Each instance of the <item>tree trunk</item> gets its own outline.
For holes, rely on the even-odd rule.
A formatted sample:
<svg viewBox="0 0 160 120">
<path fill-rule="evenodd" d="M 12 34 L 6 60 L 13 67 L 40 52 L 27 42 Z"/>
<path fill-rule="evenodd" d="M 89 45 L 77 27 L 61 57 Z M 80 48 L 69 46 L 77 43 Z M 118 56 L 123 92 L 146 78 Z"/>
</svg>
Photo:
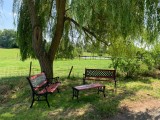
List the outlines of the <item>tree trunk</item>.
<svg viewBox="0 0 160 120">
<path fill-rule="evenodd" d="M 48 58 L 44 57 L 40 57 L 39 59 L 39 63 L 41 67 L 41 71 L 44 71 L 47 77 L 48 78 L 52 78 L 53 76 L 53 61 L 50 61 Z"/>
<path fill-rule="evenodd" d="M 34 0 L 25 0 L 25 2 L 27 2 L 28 7 L 33 31 L 32 38 L 32 46 L 34 50 L 36 56 L 39 61 L 39 63 L 41 67 L 41 71 L 44 71 L 46 74 L 47 78 L 52 78 L 53 76 L 53 61 L 55 57 L 56 53 L 57 50 L 60 43 L 61 38 L 63 34 L 64 25 L 65 19 L 65 10 L 66 0 L 56 0 L 57 20 L 56 29 L 54 34 L 54 38 L 53 36 L 51 44 L 48 54 L 45 49 L 45 45 L 43 44 L 42 29 L 40 26 L 40 22 L 38 18 L 38 13 L 36 13 L 35 2 Z"/>
<path fill-rule="evenodd" d="M 53 76 L 53 59 L 50 59 L 49 55 L 46 53 L 45 47 L 42 40 L 42 31 L 40 27 L 38 26 L 36 26 L 33 31 L 32 42 L 32 46 L 34 49 L 36 56 L 37 57 L 41 68 L 41 73 L 42 71 L 45 72 L 47 78 L 52 78 Z"/>
<path fill-rule="evenodd" d="M 66 0 L 56 0 L 56 4 L 57 16 L 57 23 L 55 27 L 56 27 L 56 29 L 54 33 L 53 32 L 54 36 L 52 39 L 51 46 L 48 53 L 49 53 L 50 59 L 53 59 L 54 60 L 56 53 L 60 43 L 60 41 L 62 37 L 64 28 L 65 16 L 65 10 Z"/>
</svg>

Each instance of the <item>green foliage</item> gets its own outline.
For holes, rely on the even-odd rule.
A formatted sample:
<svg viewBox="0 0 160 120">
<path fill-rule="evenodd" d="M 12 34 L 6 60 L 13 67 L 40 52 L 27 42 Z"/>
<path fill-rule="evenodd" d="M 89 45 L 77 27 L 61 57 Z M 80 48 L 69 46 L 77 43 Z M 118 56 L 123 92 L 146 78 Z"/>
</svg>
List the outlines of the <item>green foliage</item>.
<svg viewBox="0 0 160 120">
<path fill-rule="evenodd" d="M 155 65 L 158 65 L 159 59 L 157 56 L 159 52 L 146 52 L 146 50 L 142 51 L 139 50 L 138 46 L 135 45 L 136 42 L 144 44 L 152 44 L 156 41 L 158 41 L 159 25 L 160 15 L 159 0 L 123 0 L 119 1 L 115 0 L 67 0 L 66 5 L 65 20 L 63 34 L 60 44 L 59 49 L 56 55 L 60 58 L 69 58 L 71 59 L 80 54 L 84 51 L 89 51 L 93 53 L 97 53 L 101 56 L 107 51 L 112 58 L 113 66 L 116 70 L 118 68 L 127 74 L 127 76 L 131 76 L 137 73 L 137 71 L 141 71 L 141 64 L 147 65 L 150 71 Z M 22 61 L 29 57 L 35 57 L 31 40 L 33 35 L 31 30 L 36 26 L 31 26 L 31 22 L 29 18 L 28 9 L 24 0 L 20 4 L 15 0 L 14 1 L 14 8 L 17 8 L 18 4 L 19 4 L 19 9 L 17 9 L 18 15 L 18 41 L 21 51 Z M 56 3 L 56 0 L 35 0 L 36 12 L 36 16 L 38 16 L 39 22 L 38 24 L 42 30 L 43 40 L 41 41 L 45 43 L 45 35 L 55 41 L 56 36 L 55 32 L 57 23 L 57 13 L 58 3 Z M 48 42 L 48 43 L 41 46 L 42 50 L 44 49 L 48 52 L 50 45 L 55 42 L 53 41 Z M 74 39 L 78 39 L 82 39 L 80 43 Z M 50 56 L 54 54 L 48 54 L 51 55 L 45 58 L 55 58 Z M 81 47 L 78 47 L 77 43 L 82 45 Z M 59 41 L 55 45 L 59 46 Z"/>
<path fill-rule="evenodd" d="M 101 49 L 99 48 L 103 47 L 98 44 L 94 44 L 99 42 L 100 41 L 101 41 L 107 45 L 110 45 L 116 41 L 119 41 L 119 39 L 123 39 L 123 40 L 117 44 L 121 44 L 117 47 L 119 47 L 119 51 L 115 51 L 115 53 L 117 52 L 116 56 L 125 56 L 126 58 L 126 55 L 122 55 L 124 51 L 128 50 L 124 48 L 126 44 L 124 42 L 132 41 L 130 42 L 136 41 L 142 38 L 144 42 L 150 43 L 158 39 L 159 23 L 159 13 L 158 0 L 125 0 L 121 1 L 113 0 L 100 0 L 102 1 L 94 0 L 87 1 L 81 0 L 77 0 L 79 1 L 72 1 L 72 12 L 74 16 L 75 14 L 75 18 L 81 26 L 86 26 L 90 31 L 94 33 L 95 36 L 90 35 L 90 37 L 85 37 L 86 41 L 85 43 L 86 45 L 88 41 L 87 38 L 91 39 L 90 43 L 93 46 L 95 51 L 97 48 Z M 87 48 L 91 51 L 92 51 L 91 47 Z M 94 38 L 96 35 L 96 41 Z M 114 43 L 112 46 L 115 45 Z M 132 56 L 134 55 L 129 55 Z"/>
<path fill-rule="evenodd" d="M 151 55 L 150 56 L 152 60 L 153 62 L 154 60 L 154 66 L 159 69 L 160 69 L 160 43 L 156 43 L 153 47 L 153 49 L 151 51 Z"/>
<path fill-rule="evenodd" d="M 73 13 L 73 15 L 76 15 L 76 19 L 82 26 L 86 26 L 92 31 L 93 31 L 100 40 L 109 42 L 110 40 L 119 36 L 123 36 L 125 38 L 130 35 L 137 37 L 136 36 L 140 34 L 141 34 L 142 29 L 144 26 L 144 1 L 134 0 L 125 0 L 121 1 L 113 0 L 100 0 L 102 1 L 96 0 L 85 1 L 83 0 L 78 0 L 76 1 L 72 1 Z"/>
<path fill-rule="evenodd" d="M 60 44 L 59 48 L 56 55 L 56 58 L 59 58 L 72 59 L 79 56 L 80 55 L 82 55 L 83 51 L 83 44 L 81 43 L 76 42 L 76 43 L 68 41 L 70 40 L 68 39 L 69 40 L 66 39 L 64 40 L 62 40 Z"/>
<path fill-rule="evenodd" d="M 137 76 L 139 72 L 140 73 L 145 72 L 142 67 L 142 64 L 146 64 L 149 66 L 150 66 L 152 62 L 148 63 L 148 65 L 147 62 L 149 56 L 145 56 L 143 53 L 143 51 L 147 51 L 146 50 L 138 48 L 139 47 L 135 45 L 133 41 L 132 43 L 129 39 L 128 41 L 123 39 L 124 38 L 118 38 L 120 39 L 116 40 L 113 42 L 112 43 L 108 50 L 108 53 L 111 57 L 112 62 L 111 66 L 112 66 L 116 69 L 120 70 L 126 77 L 130 77 Z"/>
<path fill-rule="evenodd" d="M 69 32 L 70 27 L 69 22 L 67 22 L 65 23 L 65 27 L 66 29 L 64 31 L 63 39 L 62 39 L 60 44 L 59 47 L 58 51 L 56 55 L 57 58 L 62 58 L 73 59 L 74 57 L 74 46 L 75 46 L 73 41 L 70 41 L 69 35 L 68 37 L 70 30 Z"/>
<path fill-rule="evenodd" d="M 142 61 L 147 65 L 149 70 L 152 70 L 154 66 L 154 58 L 152 56 L 151 52 L 145 52 L 143 55 L 144 59 Z"/>
<path fill-rule="evenodd" d="M 62 58 L 73 59 L 75 57 L 74 54 L 74 44 L 73 43 L 69 41 L 69 38 L 68 40 L 66 39 L 64 40 L 62 40 L 60 46 L 56 55 L 57 58 Z"/>
<path fill-rule="evenodd" d="M 115 47 L 109 47 L 109 53 L 112 57 L 112 62 L 111 66 L 115 67 L 114 68 L 119 70 L 127 76 L 125 77 L 131 77 L 139 75 L 145 75 L 147 73 L 151 73 L 155 68 L 159 68 L 159 60 L 160 62 L 159 53 L 159 46 L 158 44 L 154 45 L 156 46 L 152 45 L 152 49 L 149 50 L 144 48 L 139 48 L 135 45 L 131 45 L 118 46 L 121 44 L 116 44 L 116 43 L 120 43 L 118 42 L 117 41 L 114 46 Z"/>
<path fill-rule="evenodd" d="M 126 77 L 132 77 L 136 75 L 138 75 L 138 74 L 140 71 L 140 66 L 141 62 L 135 58 L 133 59 L 121 59 L 121 61 L 119 61 L 119 65 L 118 66 L 122 72 L 126 73 Z"/>
<path fill-rule="evenodd" d="M 18 18 L 17 34 L 18 44 L 20 49 L 21 59 L 24 60 L 30 57 L 35 58 L 35 57 L 32 46 L 32 28 L 29 15 L 27 6 L 25 4 L 21 6 L 20 7 L 20 12 L 18 17 L 19 19 Z"/>
<path fill-rule="evenodd" d="M 17 43 L 16 35 L 16 31 L 12 30 L 3 29 L 5 30 L 1 31 L 0 32 L 0 47 L 5 48 L 17 48 L 18 47 L 16 41 Z"/>
<path fill-rule="evenodd" d="M 35 55 L 35 53 L 33 49 L 32 39 L 33 35 L 33 30 L 32 28 L 36 26 L 32 26 L 31 23 L 29 12 L 27 5 L 25 1 L 21 1 L 21 2 L 17 0 L 14 0 L 13 7 L 13 12 L 17 12 L 18 16 L 17 17 L 17 31 L 18 43 L 20 50 L 21 58 L 22 60 L 26 60 L 26 59 L 31 57 L 32 58 L 36 58 Z M 43 42 L 45 43 L 45 37 L 47 32 L 50 33 L 50 29 L 53 29 L 52 26 L 53 25 L 54 27 L 54 24 L 51 25 L 51 24 L 49 25 L 49 22 L 47 21 L 52 21 L 48 18 L 51 17 L 50 9 L 55 8 L 54 2 L 50 1 L 38 0 L 35 1 L 36 7 L 36 11 L 38 15 L 39 18 L 38 18 L 40 22 L 38 24 L 41 28 L 43 32 L 42 32 L 44 36 L 43 38 Z M 45 46 L 41 46 L 43 50 L 44 47 L 44 49 L 48 49 L 45 44 L 42 44 Z M 49 46 L 50 44 L 46 45 Z M 50 26 L 51 26 L 51 28 L 49 27 Z M 36 46 L 35 44 L 34 46 Z"/>
<path fill-rule="evenodd" d="M 148 43 L 152 43 L 157 40 L 158 40 L 158 34 L 160 26 L 158 20 L 159 22 L 160 17 L 160 13 L 159 10 L 160 12 L 159 1 L 157 0 L 146 0 L 145 7 L 145 29 L 146 27 L 144 34 L 145 32 L 144 37 L 144 38 Z"/>
</svg>

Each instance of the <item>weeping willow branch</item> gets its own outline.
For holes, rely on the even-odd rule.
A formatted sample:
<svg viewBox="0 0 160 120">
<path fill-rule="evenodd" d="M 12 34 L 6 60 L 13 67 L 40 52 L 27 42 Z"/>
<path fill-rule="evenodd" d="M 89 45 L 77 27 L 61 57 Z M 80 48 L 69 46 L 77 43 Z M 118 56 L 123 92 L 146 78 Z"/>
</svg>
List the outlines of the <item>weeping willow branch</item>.
<svg viewBox="0 0 160 120">
<path fill-rule="evenodd" d="M 84 27 L 82 27 L 82 30 L 90 34 L 94 37 L 97 38 L 97 36 L 92 32 L 91 31 Z M 75 24 L 75 25 L 79 27 L 81 26 L 77 23 L 79 22 L 77 22 L 71 18 L 67 17 L 65 17 L 65 20 L 68 20 Z"/>
<path fill-rule="evenodd" d="M 95 33 L 86 28 L 82 26 L 83 27 L 81 27 L 85 34 L 92 40 L 90 36 L 87 34 L 89 34 L 99 41 L 103 43 L 108 46 L 111 45 L 107 42 L 99 39 L 98 38 Z M 65 17 L 65 20 L 68 20 L 75 24 L 76 26 L 80 27 L 79 23 L 74 20 L 74 19 L 67 17 Z"/>
</svg>

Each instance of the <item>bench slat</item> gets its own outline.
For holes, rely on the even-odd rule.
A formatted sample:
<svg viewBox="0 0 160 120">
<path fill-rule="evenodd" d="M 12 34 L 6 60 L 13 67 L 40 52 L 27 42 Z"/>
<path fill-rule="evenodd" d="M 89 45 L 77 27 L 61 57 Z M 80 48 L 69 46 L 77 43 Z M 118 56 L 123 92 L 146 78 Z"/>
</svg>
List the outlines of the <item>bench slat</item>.
<svg viewBox="0 0 160 120">
<path fill-rule="evenodd" d="M 102 86 L 105 86 L 98 83 L 94 83 L 96 84 L 91 84 L 78 86 L 74 87 L 75 89 L 80 90 L 84 90 L 94 88 L 104 87 Z"/>
<path fill-rule="evenodd" d="M 44 89 L 42 89 L 41 91 L 38 92 L 38 94 L 44 94 L 44 93 L 53 93 L 58 87 L 60 85 L 60 83 L 50 84 L 49 86 L 46 87 L 46 89 L 44 88 Z M 47 90 L 47 91 L 46 91 Z"/>
</svg>

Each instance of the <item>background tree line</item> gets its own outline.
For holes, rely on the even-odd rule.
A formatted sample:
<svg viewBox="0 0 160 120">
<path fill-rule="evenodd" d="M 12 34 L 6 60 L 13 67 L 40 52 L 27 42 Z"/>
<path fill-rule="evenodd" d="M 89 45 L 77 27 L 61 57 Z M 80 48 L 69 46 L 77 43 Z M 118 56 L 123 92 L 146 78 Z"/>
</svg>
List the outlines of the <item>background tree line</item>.
<svg viewBox="0 0 160 120">
<path fill-rule="evenodd" d="M 0 30 L 0 48 L 18 48 L 17 41 L 17 35 L 15 30 L 11 30 L 3 29 L 5 30 Z"/>
</svg>

